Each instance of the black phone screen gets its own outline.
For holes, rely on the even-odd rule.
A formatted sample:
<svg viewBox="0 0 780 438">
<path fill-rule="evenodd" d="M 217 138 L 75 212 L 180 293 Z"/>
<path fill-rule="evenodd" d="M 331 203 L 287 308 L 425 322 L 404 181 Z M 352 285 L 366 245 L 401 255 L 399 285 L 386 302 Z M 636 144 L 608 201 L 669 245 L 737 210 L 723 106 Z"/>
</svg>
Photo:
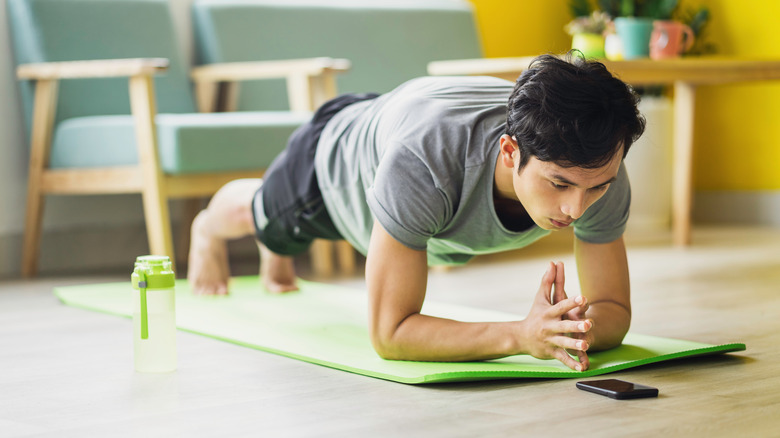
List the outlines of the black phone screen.
<svg viewBox="0 0 780 438">
<path fill-rule="evenodd" d="M 658 397 L 658 389 L 652 387 L 616 379 L 601 380 L 577 382 L 576 387 L 582 390 L 602 395 L 616 399 L 629 399 L 651 397 Z"/>
</svg>

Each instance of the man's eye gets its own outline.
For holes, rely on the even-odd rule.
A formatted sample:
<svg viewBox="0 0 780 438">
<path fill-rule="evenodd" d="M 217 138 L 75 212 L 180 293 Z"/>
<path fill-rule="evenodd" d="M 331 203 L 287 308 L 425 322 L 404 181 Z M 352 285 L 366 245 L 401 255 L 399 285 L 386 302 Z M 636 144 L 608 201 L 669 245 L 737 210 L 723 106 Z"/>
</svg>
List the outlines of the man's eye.
<svg viewBox="0 0 780 438">
<path fill-rule="evenodd" d="M 552 185 L 555 189 L 559 190 L 563 190 L 567 188 L 569 186 L 564 185 L 560 185 L 553 182 L 551 182 Z"/>
</svg>

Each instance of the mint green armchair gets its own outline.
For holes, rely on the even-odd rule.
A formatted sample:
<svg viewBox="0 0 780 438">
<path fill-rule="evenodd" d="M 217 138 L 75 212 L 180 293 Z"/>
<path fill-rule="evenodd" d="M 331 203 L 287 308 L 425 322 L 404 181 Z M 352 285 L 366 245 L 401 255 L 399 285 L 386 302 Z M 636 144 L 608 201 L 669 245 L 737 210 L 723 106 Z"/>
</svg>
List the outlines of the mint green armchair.
<svg viewBox="0 0 780 438">
<path fill-rule="evenodd" d="M 291 61 L 222 66 L 212 66 L 198 71 L 199 106 L 205 110 L 213 108 L 210 90 L 221 81 L 292 77 L 296 98 L 295 110 L 260 111 L 237 113 L 197 113 L 188 66 L 184 65 L 178 50 L 168 3 L 164 0 L 6 0 L 6 4 L 26 120 L 31 144 L 22 264 L 22 274 L 26 277 L 36 275 L 45 196 L 50 195 L 73 195 L 138 193 L 142 195 L 150 252 L 175 259 L 168 204 L 168 199 L 209 196 L 231 179 L 259 176 L 284 146 L 291 132 L 310 117 L 309 111 L 325 98 L 335 95 L 334 74 L 348 69 L 348 61 L 323 58 Z"/>
</svg>

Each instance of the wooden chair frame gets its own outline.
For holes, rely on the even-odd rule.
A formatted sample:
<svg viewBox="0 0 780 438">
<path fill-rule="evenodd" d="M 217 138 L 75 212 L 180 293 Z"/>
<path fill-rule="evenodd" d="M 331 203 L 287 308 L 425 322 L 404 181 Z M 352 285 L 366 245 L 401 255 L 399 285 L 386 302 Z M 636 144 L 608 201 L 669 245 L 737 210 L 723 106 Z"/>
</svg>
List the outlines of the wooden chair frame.
<svg viewBox="0 0 780 438">
<path fill-rule="evenodd" d="M 22 276 L 28 278 L 37 275 L 45 194 L 105 194 L 138 193 L 142 194 L 150 253 L 170 256 L 175 264 L 168 199 L 211 196 L 226 183 L 235 179 L 259 177 L 260 170 L 183 175 L 166 175 L 160 167 L 155 123 L 156 109 L 153 76 L 168 69 L 169 60 L 160 58 L 128 59 L 55 62 L 20 65 L 16 70 L 19 80 L 36 80 L 32 126 L 25 228 L 22 253 Z M 75 169 L 50 169 L 49 161 L 60 80 L 80 78 L 100 78 L 105 77 L 128 77 L 131 109 L 135 127 L 139 157 L 138 165 Z M 336 94 L 335 75 L 350 69 L 349 61 L 341 59 L 314 58 L 298 60 L 216 64 L 197 68 L 192 71 L 199 111 L 213 110 L 218 84 L 257 79 L 286 78 L 290 95 L 290 108 L 294 111 L 309 111 Z M 326 257 L 325 266 L 314 267 L 326 274 L 332 266 L 328 253 L 321 256 L 315 254 L 315 258 Z"/>
</svg>

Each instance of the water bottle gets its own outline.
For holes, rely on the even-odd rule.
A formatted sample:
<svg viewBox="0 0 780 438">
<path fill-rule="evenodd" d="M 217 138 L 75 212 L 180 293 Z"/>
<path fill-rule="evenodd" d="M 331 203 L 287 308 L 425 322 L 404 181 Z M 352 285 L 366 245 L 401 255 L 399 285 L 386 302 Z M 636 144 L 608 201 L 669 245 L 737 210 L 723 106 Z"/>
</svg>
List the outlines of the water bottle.
<svg viewBox="0 0 780 438">
<path fill-rule="evenodd" d="M 169 257 L 148 255 L 137 257 L 131 279 L 132 285 L 135 290 L 133 295 L 134 357 L 135 370 L 139 372 L 162 373 L 177 370 L 175 306 L 175 278 Z"/>
</svg>

